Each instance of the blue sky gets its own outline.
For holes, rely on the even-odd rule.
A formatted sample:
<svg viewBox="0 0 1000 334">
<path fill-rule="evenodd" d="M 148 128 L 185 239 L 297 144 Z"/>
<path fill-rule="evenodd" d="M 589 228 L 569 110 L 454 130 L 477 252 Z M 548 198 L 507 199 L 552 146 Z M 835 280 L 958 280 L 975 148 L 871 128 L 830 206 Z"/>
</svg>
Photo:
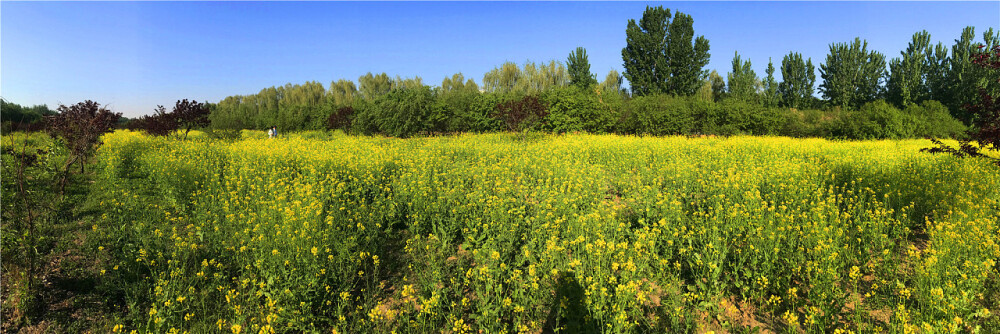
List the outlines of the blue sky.
<svg viewBox="0 0 1000 334">
<path fill-rule="evenodd" d="M 941 41 L 950 46 L 965 26 L 976 26 L 977 42 L 986 28 L 1000 28 L 1000 2 L 465 2 L 140 2 L 34 3 L 0 1 L 0 97 L 22 105 L 47 104 L 52 108 L 91 98 L 131 117 L 150 113 L 157 104 L 172 106 L 174 101 L 184 98 L 215 102 L 229 95 L 254 93 L 269 86 L 318 81 L 326 87 L 339 77 L 354 80 L 368 71 L 406 77 L 420 76 L 431 86 L 458 71 L 480 83 L 484 73 L 504 62 L 563 60 L 577 46 L 586 47 L 593 71 L 601 81 L 611 68 L 623 72 L 621 56 L 628 18 L 639 19 L 646 5 L 659 5 L 693 15 L 695 33 L 709 38 L 712 58 L 707 68 L 729 73 L 734 50 L 751 60 L 758 75 L 763 76 L 769 56 L 778 64 L 789 51 L 801 52 L 819 67 L 833 42 L 847 42 L 858 36 L 868 41 L 869 47 L 895 58 L 917 30 L 929 30 L 934 43 Z"/>
</svg>

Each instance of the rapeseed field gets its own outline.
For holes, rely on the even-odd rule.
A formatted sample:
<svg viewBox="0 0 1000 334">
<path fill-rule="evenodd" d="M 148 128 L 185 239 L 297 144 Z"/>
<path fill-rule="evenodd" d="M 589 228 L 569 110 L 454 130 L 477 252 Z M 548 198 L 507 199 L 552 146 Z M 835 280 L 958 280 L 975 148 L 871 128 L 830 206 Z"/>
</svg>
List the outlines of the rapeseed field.
<svg viewBox="0 0 1000 334">
<path fill-rule="evenodd" d="M 92 228 L 103 239 L 94 251 L 103 265 L 102 284 L 118 287 L 121 314 L 112 330 L 117 332 L 264 333 L 305 332 L 346 333 L 611 333 L 712 332 L 905 333 L 997 332 L 1000 246 L 1000 168 L 981 161 L 918 152 L 931 144 L 924 140 L 847 142 L 777 137 L 688 138 L 573 134 L 532 137 L 498 134 L 402 139 L 304 133 L 268 140 L 263 133 L 245 131 L 243 140 L 223 141 L 196 135 L 185 141 L 121 131 L 106 135 L 97 155 L 102 216 Z"/>
</svg>

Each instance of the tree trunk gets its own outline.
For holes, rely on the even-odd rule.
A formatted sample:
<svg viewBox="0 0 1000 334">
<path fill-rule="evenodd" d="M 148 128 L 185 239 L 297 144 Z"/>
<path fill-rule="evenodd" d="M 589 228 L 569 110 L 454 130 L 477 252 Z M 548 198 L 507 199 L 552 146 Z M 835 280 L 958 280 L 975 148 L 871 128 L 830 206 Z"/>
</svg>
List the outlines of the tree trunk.
<svg viewBox="0 0 1000 334">
<path fill-rule="evenodd" d="M 66 183 L 67 183 L 70 171 L 70 167 L 80 158 L 78 156 L 72 155 L 67 161 L 62 169 L 61 173 L 60 186 L 60 197 L 64 197 Z M 81 167 L 82 169 L 82 164 Z"/>
</svg>

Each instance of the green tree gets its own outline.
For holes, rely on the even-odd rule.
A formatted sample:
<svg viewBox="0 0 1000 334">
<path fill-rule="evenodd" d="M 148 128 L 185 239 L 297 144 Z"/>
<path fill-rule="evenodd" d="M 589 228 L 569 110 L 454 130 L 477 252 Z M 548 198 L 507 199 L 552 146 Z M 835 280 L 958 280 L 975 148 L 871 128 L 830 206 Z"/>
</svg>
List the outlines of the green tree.
<svg viewBox="0 0 1000 334">
<path fill-rule="evenodd" d="M 442 95 L 454 92 L 464 91 L 465 87 L 465 81 L 463 73 L 457 73 L 449 77 L 445 77 L 440 85 L 439 90 Z"/>
<path fill-rule="evenodd" d="M 927 52 L 925 64 L 927 65 L 925 81 L 928 91 L 929 99 L 938 101 L 946 106 L 950 105 L 952 98 L 950 90 L 951 86 L 949 82 L 950 64 L 949 50 L 944 44 L 940 42 Z"/>
<path fill-rule="evenodd" d="M 693 18 L 689 15 L 677 11 L 669 30 L 667 49 L 671 76 L 669 81 L 670 93 L 685 96 L 691 96 L 697 91 L 700 81 L 707 77 L 708 72 L 702 69 L 708 64 L 710 57 L 708 40 L 702 36 L 694 38 L 693 23 Z"/>
<path fill-rule="evenodd" d="M 712 87 L 711 78 L 705 78 L 701 83 L 699 89 L 695 95 L 695 98 L 700 101 L 710 102 L 714 101 L 714 97 Z"/>
<path fill-rule="evenodd" d="M 288 83 L 283 87 L 282 92 L 278 97 L 278 112 L 272 124 L 284 129 L 289 130 L 322 129 L 328 116 L 321 111 L 325 101 L 325 96 L 326 90 L 321 83 L 313 81 L 309 81 L 299 85 Z"/>
<path fill-rule="evenodd" d="M 585 48 L 581 47 L 577 47 L 574 51 L 569 54 L 566 65 L 570 79 L 570 84 L 586 89 L 592 85 L 596 85 L 597 81 L 593 74 L 591 74 L 589 61 Z"/>
<path fill-rule="evenodd" d="M 767 75 L 763 83 L 763 92 L 762 101 L 765 107 L 774 107 L 778 106 L 780 100 L 780 96 L 778 93 L 778 84 L 774 76 L 775 69 L 773 65 L 773 61 L 769 58 L 769 62 L 766 71 Z"/>
<path fill-rule="evenodd" d="M 810 103 L 814 90 L 814 86 L 816 78 L 815 73 L 815 68 L 812 63 L 811 59 L 803 60 L 802 55 L 793 51 L 784 57 L 781 64 L 781 73 L 783 78 L 782 82 L 778 84 L 778 92 L 782 105 L 793 108 L 802 109 L 811 107 Z"/>
<path fill-rule="evenodd" d="M 468 92 L 480 93 L 480 88 L 478 84 L 471 78 L 469 78 L 466 82 L 464 86 L 465 91 Z"/>
<path fill-rule="evenodd" d="M 353 102 L 354 98 L 358 91 L 355 85 L 352 81 L 345 79 L 341 79 L 331 83 L 326 95 L 329 103 L 336 107 L 350 106 Z"/>
<path fill-rule="evenodd" d="M 368 120 L 378 131 L 398 137 L 408 137 L 422 131 L 426 131 L 431 128 L 430 119 L 434 110 L 434 95 L 428 86 L 419 86 L 410 84 L 393 90 L 379 97 L 371 103 L 367 112 Z"/>
<path fill-rule="evenodd" d="M 727 96 L 726 88 L 726 83 L 722 76 L 716 71 L 713 69 L 709 75 L 708 80 L 711 84 L 713 101 L 718 102 L 723 101 L 721 100 Z"/>
<path fill-rule="evenodd" d="M 528 61 L 521 68 L 512 62 L 506 62 L 500 66 L 484 74 L 483 84 L 486 92 L 491 93 L 524 95 L 525 94 L 537 94 L 545 91 L 550 88 L 564 86 L 569 84 L 569 75 L 564 65 L 560 62 L 553 60 L 546 64 L 538 64 Z"/>
<path fill-rule="evenodd" d="M 921 102 L 929 97 L 930 92 L 927 86 L 926 79 L 930 65 L 928 63 L 928 54 L 932 52 L 930 45 L 930 34 L 925 30 L 914 34 L 906 50 L 901 52 L 901 58 L 894 58 L 889 63 L 890 74 L 888 78 L 886 86 L 887 100 L 897 106 L 904 108 L 910 104 Z"/>
<path fill-rule="evenodd" d="M 565 86 L 569 84 L 570 80 L 566 67 L 559 61 L 552 60 L 547 64 L 536 64 L 532 62 L 526 62 L 522 69 L 523 79 L 519 81 L 517 91 L 529 94 L 539 94 L 546 91 L 551 88 Z"/>
<path fill-rule="evenodd" d="M 423 87 L 424 85 L 421 77 L 417 76 L 413 78 L 404 78 L 397 76 L 393 81 L 392 89 L 396 89 L 400 88 L 411 89 Z"/>
<path fill-rule="evenodd" d="M 974 27 L 969 26 L 963 29 L 959 39 L 955 40 L 955 44 L 952 46 L 949 73 L 950 93 L 952 97 L 951 104 L 947 106 L 955 113 L 955 117 L 967 124 L 971 123 L 971 115 L 962 108 L 963 105 L 969 103 L 976 97 L 978 85 L 977 79 L 975 75 L 972 60 L 972 55 L 976 50 L 977 46 L 973 44 L 974 34 Z"/>
<path fill-rule="evenodd" d="M 728 97 L 746 102 L 756 102 L 758 94 L 760 82 L 755 72 L 752 68 L 749 60 L 743 62 L 737 52 L 735 53 L 732 62 L 733 71 L 728 74 Z"/>
<path fill-rule="evenodd" d="M 835 43 L 830 45 L 830 52 L 827 56 L 825 63 L 820 66 L 821 76 L 824 80 L 820 87 L 822 94 L 832 105 L 853 108 L 858 108 L 867 103 L 878 99 L 883 93 L 883 88 L 881 84 L 885 76 L 886 66 L 884 55 L 876 51 L 868 51 L 866 42 L 857 37 L 852 43 Z"/>
<path fill-rule="evenodd" d="M 522 75 L 520 67 L 516 64 L 509 61 L 485 73 L 483 80 L 483 86 L 486 92 L 491 93 L 497 93 L 504 94 L 513 93 L 518 86 L 518 83 L 521 79 Z"/>
<path fill-rule="evenodd" d="M 377 75 L 374 75 L 370 72 L 358 78 L 359 87 L 358 92 L 361 98 L 370 101 L 372 101 L 380 96 L 384 95 L 391 91 L 394 85 L 394 81 L 385 73 L 381 73 Z"/>
<path fill-rule="evenodd" d="M 975 28 L 970 26 L 963 29 L 962 33 L 951 49 L 951 55 L 947 74 L 945 94 L 950 95 L 951 100 L 944 102 L 955 117 L 967 124 L 972 124 L 975 116 L 964 107 L 968 105 L 979 103 L 979 89 L 986 89 L 988 94 L 995 95 L 1000 92 L 1000 86 L 995 79 L 1000 73 L 997 69 L 976 66 L 973 62 L 974 56 L 979 50 L 980 44 L 987 50 L 991 50 L 1000 41 L 1000 34 L 995 34 L 992 28 L 983 33 L 983 43 L 974 43 Z"/>
<path fill-rule="evenodd" d="M 445 77 L 437 91 L 436 98 L 435 116 L 442 116 L 447 118 L 436 123 L 440 131 L 475 131 L 480 129 L 482 121 L 487 118 L 484 112 L 477 113 L 473 107 L 480 94 L 478 85 L 471 79 L 466 80 L 460 72 L 449 77 Z"/>
<path fill-rule="evenodd" d="M 624 93 L 624 88 L 622 87 L 623 81 L 623 77 L 615 70 L 610 70 L 604 80 L 600 83 L 599 88 L 602 94 L 619 93 Z"/>
<path fill-rule="evenodd" d="M 626 30 L 626 46 L 622 51 L 625 70 L 624 76 L 628 79 L 633 95 L 639 96 L 658 93 L 666 93 L 680 95 L 693 95 L 698 89 L 702 81 L 708 74 L 703 69 L 710 57 L 708 40 L 701 36 L 694 38 L 693 19 L 688 15 L 678 12 L 672 23 L 670 11 L 661 6 L 655 7 L 647 7 L 638 23 L 633 19 L 629 20 Z"/>
</svg>

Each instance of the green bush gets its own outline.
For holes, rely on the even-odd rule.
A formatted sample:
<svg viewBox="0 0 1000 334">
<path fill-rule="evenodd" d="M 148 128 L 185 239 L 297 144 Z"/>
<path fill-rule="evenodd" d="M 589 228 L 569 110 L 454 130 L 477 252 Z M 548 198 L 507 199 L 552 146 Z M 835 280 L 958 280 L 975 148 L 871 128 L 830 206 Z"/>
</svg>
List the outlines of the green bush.
<svg viewBox="0 0 1000 334">
<path fill-rule="evenodd" d="M 784 124 L 788 122 L 788 113 L 786 110 L 777 108 L 768 108 L 760 104 L 733 99 L 729 99 L 722 102 L 717 113 L 717 118 L 719 134 L 727 134 L 771 135 L 779 134 L 784 127 Z"/>
<path fill-rule="evenodd" d="M 847 110 L 832 131 L 832 135 L 839 138 L 868 140 L 875 139 L 888 139 L 909 138 L 913 132 L 912 119 L 898 109 L 882 100 L 865 103 L 859 110 Z"/>
<path fill-rule="evenodd" d="M 828 111 L 813 109 L 799 110 L 794 108 L 782 109 L 783 116 L 785 120 L 780 130 L 781 135 L 796 137 L 831 137 L 832 130 L 839 125 L 840 120 L 843 113 L 838 110 L 834 111 Z"/>
<path fill-rule="evenodd" d="M 930 100 L 924 101 L 920 104 L 911 104 L 904 109 L 904 113 L 913 118 L 914 128 L 912 132 L 912 137 L 933 137 L 937 138 L 948 137 L 954 137 L 965 131 L 966 127 L 963 123 L 952 117 L 947 108 L 941 103 L 937 101 Z"/>
<path fill-rule="evenodd" d="M 499 97 L 493 94 L 484 94 L 474 91 L 466 90 L 437 95 L 436 108 L 443 114 L 450 115 L 443 123 L 441 131 L 452 132 L 481 132 L 494 131 L 499 128 L 489 116 L 495 105 L 503 101 Z"/>
<path fill-rule="evenodd" d="M 605 133 L 611 131 L 615 121 L 615 117 L 607 107 L 603 105 L 596 94 L 591 91 L 574 86 L 553 88 L 542 95 L 542 99 L 549 105 L 546 130 L 562 133 L 564 132 L 585 131 L 596 133 Z"/>
<path fill-rule="evenodd" d="M 658 94 L 639 97 L 632 99 L 629 108 L 629 117 L 634 118 L 630 122 L 635 133 L 642 133 L 656 135 L 676 135 L 693 133 L 696 128 L 696 119 L 686 99 L 663 94 Z"/>
<path fill-rule="evenodd" d="M 433 130 L 437 124 L 448 118 L 441 114 L 441 109 L 435 107 L 433 92 L 426 86 L 419 87 L 403 87 L 395 89 L 384 95 L 380 96 L 370 103 L 361 103 L 355 109 L 358 114 L 355 121 L 360 130 L 366 133 L 378 132 L 398 137 L 408 137 L 420 132 Z"/>
</svg>

